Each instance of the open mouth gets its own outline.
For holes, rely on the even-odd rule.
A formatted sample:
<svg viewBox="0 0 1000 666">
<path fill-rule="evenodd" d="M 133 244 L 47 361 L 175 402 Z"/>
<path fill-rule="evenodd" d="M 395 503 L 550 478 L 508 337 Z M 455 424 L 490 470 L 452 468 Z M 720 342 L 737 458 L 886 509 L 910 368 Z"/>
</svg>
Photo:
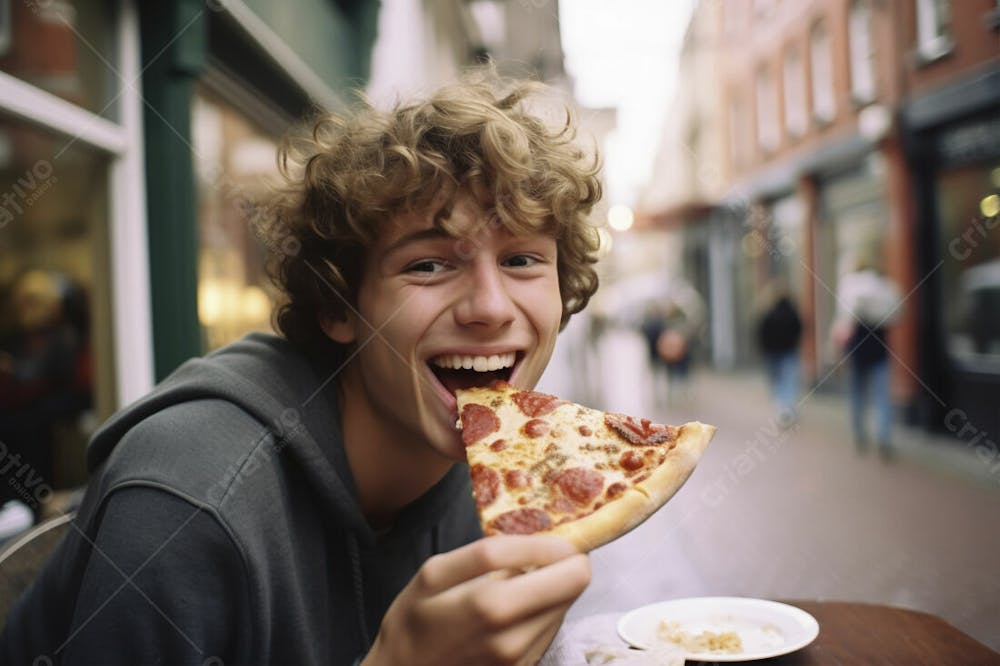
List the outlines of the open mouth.
<svg viewBox="0 0 1000 666">
<path fill-rule="evenodd" d="M 472 355 L 450 354 L 438 356 L 430 360 L 429 364 L 432 371 L 442 385 L 453 395 L 457 390 L 489 385 L 496 380 L 509 381 L 521 352 L 512 352 L 490 355 Z"/>
</svg>

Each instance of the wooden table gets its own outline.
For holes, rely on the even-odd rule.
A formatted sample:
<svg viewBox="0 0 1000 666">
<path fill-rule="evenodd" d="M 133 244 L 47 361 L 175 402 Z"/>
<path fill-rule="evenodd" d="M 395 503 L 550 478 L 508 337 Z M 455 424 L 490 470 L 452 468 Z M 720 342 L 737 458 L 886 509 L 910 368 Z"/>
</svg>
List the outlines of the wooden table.
<svg viewBox="0 0 1000 666">
<path fill-rule="evenodd" d="M 789 600 L 783 601 L 811 613 L 819 622 L 820 634 L 814 642 L 797 652 L 753 663 L 785 666 L 890 665 L 979 666 L 1000 665 L 1000 654 L 992 650 L 943 620 L 928 613 L 889 606 L 849 602 Z"/>
<path fill-rule="evenodd" d="M 876 604 L 829 601 L 781 600 L 785 603 L 801 608 L 815 617 L 819 625 L 819 635 L 811 644 L 795 652 L 774 658 L 745 662 L 750 666 L 1000 666 L 1000 654 L 936 616 L 923 612 Z M 617 635 L 616 626 L 623 613 L 605 613 L 566 622 L 540 666 L 585 666 L 584 653 L 588 645 L 599 644 L 620 650 L 628 648 Z M 696 662 L 688 660 L 687 666 L 713 662 Z"/>
</svg>

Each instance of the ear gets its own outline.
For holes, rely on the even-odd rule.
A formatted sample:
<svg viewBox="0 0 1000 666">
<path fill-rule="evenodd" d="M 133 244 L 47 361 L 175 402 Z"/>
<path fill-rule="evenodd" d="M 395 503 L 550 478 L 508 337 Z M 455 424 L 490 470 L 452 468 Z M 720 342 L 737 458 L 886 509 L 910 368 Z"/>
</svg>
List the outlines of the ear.
<svg viewBox="0 0 1000 666">
<path fill-rule="evenodd" d="M 349 313 L 345 313 L 338 318 L 330 314 L 322 314 L 318 316 L 318 322 L 321 328 L 328 337 L 335 342 L 343 344 L 348 344 L 354 342 L 356 338 L 356 332 L 353 316 Z"/>
</svg>

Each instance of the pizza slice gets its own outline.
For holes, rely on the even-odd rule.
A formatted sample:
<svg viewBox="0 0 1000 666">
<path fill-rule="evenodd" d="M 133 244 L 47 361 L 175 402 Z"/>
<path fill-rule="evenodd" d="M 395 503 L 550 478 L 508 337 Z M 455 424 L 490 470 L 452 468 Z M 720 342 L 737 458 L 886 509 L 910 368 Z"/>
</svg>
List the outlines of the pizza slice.
<svg viewBox="0 0 1000 666">
<path fill-rule="evenodd" d="M 653 424 L 649 420 L 596 410 L 537 392 L 518 389 L 505 382 L 495 382 L 492 386 L 456 390 L 459 417 L 481 523 L 485 535 L 543 533 L 564 537 L 585 553 L 623 535 L 652 515 L 678 491 L 695 467 L 715 431 L 715 427 L 696 422 L 675 426 Z"/>
</svg>

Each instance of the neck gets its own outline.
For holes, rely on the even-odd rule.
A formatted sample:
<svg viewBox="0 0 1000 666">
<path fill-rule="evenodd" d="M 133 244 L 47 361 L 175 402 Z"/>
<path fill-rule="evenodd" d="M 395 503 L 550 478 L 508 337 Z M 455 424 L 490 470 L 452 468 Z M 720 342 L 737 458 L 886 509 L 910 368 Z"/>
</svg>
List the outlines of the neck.
<svg viewBox="0 0 1000 666">
<path fill-rule="evenodd" d="M 388 416 L 377 411 L 366 396 L 365 388 L 356 382 L 357 374 L 349 367 L 338 387 L 338 399 L 342 421 L 344 447 L 354 480 L 362 512 L 373 529 L 391 525 L 400 510 L 420 497 L 444 477 L 453 463 L 437 453 L 427 444 L 416 440 L 413 432 Z"/>
</svg>

